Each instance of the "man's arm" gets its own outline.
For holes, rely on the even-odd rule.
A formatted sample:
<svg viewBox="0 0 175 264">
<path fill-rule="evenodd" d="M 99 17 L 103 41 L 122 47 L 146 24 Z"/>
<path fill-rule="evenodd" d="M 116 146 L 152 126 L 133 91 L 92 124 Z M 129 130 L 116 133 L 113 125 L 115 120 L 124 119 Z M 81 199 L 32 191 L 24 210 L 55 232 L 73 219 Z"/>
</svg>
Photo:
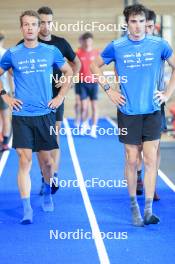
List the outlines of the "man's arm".
<svg viewBox="0 0 175 264">
<path fill-rule="evenodd" d="M 22 107 L 22 101 L 21 101 L 17 99 L 13 98 L 6 93 L 7 94 L 1 95 L 1 96 L 5 103 L 9 105 L 7 106 L 9 106 L 12 111 L 14 107 L 18 112 Z M 0 68 L 0 76 L 4 74 L 3 73 L 6 71 L 4 69 Z M 0 82 L 0 93 L 3 89 L 3 85 L 1 79 Z"/>
<path fill-rule="evenodd" d="M 91 71 L 97 78 L 98 83 L 99 83 L 104 90 L 105 86 L 109 86 L 101 69 L 101 67 L 105 64 L 101 56 L 99 56 L 91 63 L 90 67 Z M 119 92 L 115 90 L 114 90 L 110 87 L 106 92 L 111 101 L 115 104 L 124 105 L 125 103 L 125 97 Z M 104 78 L 101 78 L 102 77 Z"/>
<path fill-rule="evenodd" d="M 166 95 L 168 99 L 171 97 L 175 90 L 175 54 L 173 54 L 167 61 L 170 67 L 172 68 L 172 72 L 171 77 L 166 90 Z"/>
<path fill-rule="evenodd" d="M 49 102 L 48 106 L 53 109 L 58 108 L 62 103 L 70 87 L 72 82 L 73 72 L 71 68 L 68 63 L 65 63 L 60 69 L 61 71 L 64 75 L 64 81 L 61 87 L 59 94 L 55 97 Z"/>
<path fill-rule="evenodd" d="M 0 91 L 4 90 L 3 89 L 2 81 L 0 79 Z"/>
<path fill-rule="evenodd" d="M 2 73 L 6 72 L 1 68 L 0 69 L 0 76 L 4 74 Z"/>
<path fill-rule="evenodd" d="M 79 56 L 75 56 L 74 60 L 72 61 L 68 61 L 68 63 L 71 67 L 73 72 L 73 76 L 76 76 L 79 72 L 81 68 L 81 63 L 78 57 Z M 57 88 L 61 88 L 62 86 L 62 84 L 59 80 L 58 83 L 54 86 Z"/>
<path fill-rule="evenodd" d="M 166 91 L 162 92 L 158 91 L 156 94 L 156 97 L 160 104 L 164 103 L 162 102 L 167 102 L 171 97 L 173 94 L 175 90 L 175 56 L 174 53 L 169 59 L 168 57 L 167 61 L 169 65 L 172 69 L 171 77 L 166 89 Z"/>
<path fill-rule="evenodd" d="M 74 76 L 77 75 L 77 72 L 78 74 L 81 68 L 81 63 L 77 55 L 76 55 L 73 61 L 71 62 L 70 60 L 69 63 L 73 71 L 73 74 Z"/>
</svg>

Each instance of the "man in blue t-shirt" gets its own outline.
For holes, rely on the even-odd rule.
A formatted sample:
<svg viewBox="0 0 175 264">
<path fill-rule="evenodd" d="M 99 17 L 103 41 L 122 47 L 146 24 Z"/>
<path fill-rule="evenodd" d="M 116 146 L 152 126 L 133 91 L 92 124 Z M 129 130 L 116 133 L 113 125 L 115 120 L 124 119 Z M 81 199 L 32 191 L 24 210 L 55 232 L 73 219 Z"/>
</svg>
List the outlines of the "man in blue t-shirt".
<svg viewBox="0 0 175 264">
<path fill-rule="evenodd" d="M 91 64 L 91 71 L 98 76 L 104 75 L 100 69 L 104 64 L 115 63 L 116 72 L 122 81 L 125 75 L 127 78 L 127 82 L 120 82 L 120 92 L 112 89 L 106 81 L 101 82 L 105 78 L 99 78 L 99 82 L 113 103 L 118 104 L 118 125 L 120 129 L 127 128 L 127 135 L 120 135 L 119 140 L 125 144 L 126 158 L 125 171 L 131 203 L 132 224 L 136 226 L 142 226 L 152 224 L 156 224 L 161 220 L 152 213 L 152 205 L 155 187 L 156 177 L 157 151 L 160 139 L 161 123 L 160 104 L 168 100 L 174 91 L 175 83 L 175 59 L 172 50 L 166 41 L 157 37 L 145 35 L 146 17 L 146 8 L 138 3 L 125 8 L 123 13 L 128 27 L 128 34 L 121 38 L 110 43 L 104 50 L 99 58 L 95 62 Z M 137 161 L 139 153 L 139 146 L 143 143 L 143 151 L 145 170 L 145 176 L 144 180 L 145 186 L 145 200 L 144 221 L 141 215 L 136 196 L 137 174 Z M 173 70 L 171 79 L 167 88 L 166 92 L 158 91 L 158 84 L 159 80 L 160 66 L 166 59 Z"/>
<path fill-rule="evenodd" d="M 44 211 L 53 211 L 54 207 L 51 195 L 50 181 L 53 176 L 53 161 L 51 155 L 51 150 L 58 148 L 55 134 L 50 133 L 51 128 L 55 128 L 55 109 L 59 107 L 62 103 L 71 83 L 72 71 L 70 67 L 65 61 L 62 54 L 56 47 L 38 42 L 38 35 L 40 23 L 40 18 L 36 12 L 30 10 L 22 13 L 20 17 L 21 29 L 24 39 L 24 43 L 9 49 L 4 55 L 0 62 L 0 75 L 12 68 L 14 77 L 15 89 L 15 94 L 14 98 L 10 97 L 1 86 L 0 91 L 0 95 L 3 99 L 12 109 L 13 146 L 17 151 L 19 158 L 18 185 L 24 208 L 24 214 L 21 224 L 29 224 L 33 222 L 33 211 L 30 202 L 30 192 L 31 188 L 30 173 L 32 161 L 32 151 L 39 151 L 40 160 L 45 181 L 45 186 L 42 207 Z M 53 67 L 58 67 L 65 76 L 65 81 L 58 95 L 52 99 L 52 77 Z"/>
</svg>

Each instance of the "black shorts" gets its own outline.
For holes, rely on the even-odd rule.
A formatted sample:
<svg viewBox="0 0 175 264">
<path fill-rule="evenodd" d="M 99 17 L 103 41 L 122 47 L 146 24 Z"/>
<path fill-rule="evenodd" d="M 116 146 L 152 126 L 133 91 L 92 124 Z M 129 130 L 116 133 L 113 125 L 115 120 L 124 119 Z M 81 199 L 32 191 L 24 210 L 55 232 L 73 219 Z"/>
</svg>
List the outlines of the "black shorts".
<svg viewBox="0 0 175 264">
<path fill-rule="evenodd" d="M 55 125 L 56 121 L 55 117 L 55 113 L 51 112 L 51 113 L 46 115 L 40 116 L 17 116 L 13 115 L 12 118 L 13 140 L 13 148 L 23 148 L 32 149 L 33 152 L 37 152 L 43 150 L 43 151 L 47 151 L 58 148 L 57 140 L 56 140 Z M 54 129 L 51 128 L 53 127 Z"/>
<path fill-rule="evenodd" d="M 80 83 L 76 83 L 75 86 L 75 93 L 76 95 L 80 95 L 80 90 L 81 84 Z"/>
<path fill-rule="evenodd" d="M 159 111 L 150 114 L 136 115 L 126 115 L 122 113 L 122 112 L 118 110 L 118 126 L 120 129 L 119 141 L 125 144 L 138 145 L 139 145 L 143 142 L 156 140 L 160 139 L 161 135 L 161 112 Z M 122 133 L 123 129 L 127 129 L 127 133 Z"/>
<path fill-rule="evenodd" d="M 56 121 L 63 121 L 64 111 L 64 101 L 56 110 Z"/>
<path fill-rule="evenodd" d="M 84 83 L 86 82 L 78 84 L 80 85 L 79 90 L 80 88 L 80 99 L 82 100 L 86 100 L 84 99 L 90 98 L 90 100 L 97 100 L 98 98 L 98 84 L 96 83 Z"/>
</svg>

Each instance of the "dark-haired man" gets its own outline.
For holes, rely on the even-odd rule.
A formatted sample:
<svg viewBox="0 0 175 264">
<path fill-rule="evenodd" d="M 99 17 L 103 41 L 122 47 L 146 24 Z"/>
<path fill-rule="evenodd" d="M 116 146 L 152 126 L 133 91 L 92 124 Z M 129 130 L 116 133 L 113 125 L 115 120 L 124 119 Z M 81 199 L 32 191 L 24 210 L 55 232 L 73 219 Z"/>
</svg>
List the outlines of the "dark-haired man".
<svg viewBox="0 0 175 264">
<path fill-rule="evenodd" d="M 41 24 L 39 34 L 39 38 L 38 40 L 43 43 L 45 43 L 49 45 L 53 45 L 58 48 L 66 59 L 68 60 L 72 67 L 74 75 L 75 75 L 79 72 L 81 64 L 78 58 L 69 43 L 63 38 L 56 36 L 52 34 L 53 12 L 50 7 L 45 6 L 47 7 L 40 7 L 37 11 L 39 15 L 41 20 Z M 58 177 L 58 172 L 60 160 L 60 137 L 58 133 L 57 140 L 57 141 L 59 145 L 59 149 L 53 150 L 52 153 L 52 157 L 54 161 L 54 177 Z M 56 70 L 54 67 L 53 78 L 54 76 L 52 83 L 53 95 L 54 97 L 58 95 L 61 87 L 61 83 L 56 83 L 55 79 L 56 80 L 60 81 L 59 80 L 62 74 L 62 72 L 57 68 Z M 64 100 L 63 102 L 60 106 L 56 111 L 56 122 L 57 130 L 58 132 L 61 127 L 61 122 L 63 121 L 64 107 Z M 54 194 L 57 190 L 58 189 L 57 184 L 52 184 L 52 194 Z M 42 188 L 41 190 L 41 195 L 42 193 Z"/>
<path fill-rule="evenodd" d="M 70 67 L 65 61 L 60 51 L 55 47 L 38 42 L 38 35 L 40 28 L 40 18 L 35 11 L 29 10 L 22 13 L 20 17 L 21 30 L 24 38 L 24 43 L 9 49 L 2 58 L 0 64 L 0 75 L 12 68 L 14 77 L 15 87 L 15 98 L 10 97 L 0 86 L 0 95 L 13 111 L 12 125 L 13 131 L 13 146 L 16 150 L 19 158 L 18 181 L 18 185 L 23 205 L 24 213 L 21 224 L 31 224 L 33 221 L 33 212 L 30 201 L 31 182 L 30 177 L 30 173 L 32 162 L 32 151 L 38 152 L 40 157 L 40 163 L 44 178 L 44 193 L 42 207 L 44 211 L 51 212 L 54 210 L 54 206 L 51 194 L 50 181 L 53 176 L 53 163 L 51 151 L 58 148 L 55 134 L 50 135 L 50 126 L 55 127 L 55 115 L 53 111 L 62 104 L 66 93 L 70 86 L 70 81 L 72 77 L 72 71 Z M 52 99 L 52 92 L 50 80 L 50 76 L 54 67 L 58 67 L 65 76 L 65 82 L 62 86 L 59 94 Z"/>
<path fill-rule="evenodd" d="M 152 209 L 152 205 L 155 187 L 157 172 L 157 154 L 160 138 L 161 123 L 160 104 L 168 100 L 174 91 L 175 83 L 175 58 L 171 48 L 168 43 L 164 40 L 155 36 L 145 35 L 146 17 L 147 9 L 139 3 L 125 8 L 123 13 L 128 27 L 129 34 L 121 38 L 110 43 L 101 54 L 101 55 L 91 66 L 92 73 L 102 75 L 100 67 L 113 61 L 115 63 L 116 71 L 118 76 L 127 76 L 127 83 L 120 83 L 120 88 L 121 92 L 111 89 L 108 83 L 100 83 L 113 103 L 118 104 L 118 125 L 120 129 L 127 128 L 127 135 L 119 135 L 120 142 L 124 143 L 126 153 L 125 174 L 128 184 L 131 206 L 132 221 L 133 225 L 140 227 L 151 224 L 156 224 L 160 221 L 158 217 L 153 214 Z M 141 215 L 136 195 L 137 177 L 137 163 L 139 152 L 139 145 L 143 144 L 143 155 L 145 170 L 144 184 L 145 184 L 145 198 L 144 221 Z M 158 91 L 158 87 L 160 68 L 161 63 L 165 60 L 167 61 L 172 69 L 172 75 L 166 91 L 162 92 Z"/>
</svg>

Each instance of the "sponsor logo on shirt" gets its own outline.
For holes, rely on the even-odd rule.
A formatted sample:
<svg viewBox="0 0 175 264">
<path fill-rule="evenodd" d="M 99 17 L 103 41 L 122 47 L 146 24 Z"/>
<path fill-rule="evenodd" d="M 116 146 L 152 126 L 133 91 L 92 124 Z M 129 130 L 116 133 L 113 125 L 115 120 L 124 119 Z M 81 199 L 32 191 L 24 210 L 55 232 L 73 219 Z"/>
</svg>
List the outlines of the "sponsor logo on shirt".
<svg viewBox="0 0 175 264">
<path fill-rule="evenodd" d="M 123 55 L 123 61 L 126 67 L 129 68 L 147 67 L 150 67 L 152 64 L 154 60 L 154 56 L 153 56 L 154 54 L 150 52 L 144 52 L 146 53 L 138 52 L 134 52 L 136 53 L 127 54 Z"/>
</svg>

